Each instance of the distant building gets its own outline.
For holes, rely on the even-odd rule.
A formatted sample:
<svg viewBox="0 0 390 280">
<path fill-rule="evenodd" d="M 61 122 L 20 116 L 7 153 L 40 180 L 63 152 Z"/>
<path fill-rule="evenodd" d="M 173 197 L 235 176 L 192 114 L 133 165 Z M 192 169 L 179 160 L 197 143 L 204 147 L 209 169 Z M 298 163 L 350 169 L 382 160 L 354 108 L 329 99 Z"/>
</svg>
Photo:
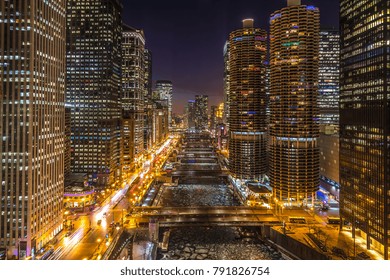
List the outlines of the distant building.
<svg viewBox="0 0 390 280">
<path fill-rule="evenodd" d="M 162 100 L 160 101 L 155 101 L 154 105 L 153 114 L 153 143 L 155 144 L 159 144 L 163 142 L 169 134 L 169 123 L 168 119 L 169 115 L 169 109 L 168 104 L 166 100 Z"/>
<path fill-rule="evenodd" d="M 210 131 L 213 133 L 211 134 L 215 134 L 216 127 L 218 123 L 217 117 L 218 111 L 218 106 L 213 105 L 212 107 L 211 105 L 210 120 Z"/>
<path fill-rule="evenodd" d="M 195 129 L 198 130 L 204 130 L 208 128 L 208 96 L 206 95 L 196 95 L 195 98 Z"/>
<path fill-rule="evenodd" d="M 186 110 L 187 120 L 187 128 L 190 129 L 195 129 L 195 100 L 189 100 L 187 104 Z"/>
<path fill-rule="evenodd" d="M 320 13 L 317 7 L 302 5 L 300 0 L 288 0 L 288 6 L 273 13 L 270 19 L 271 28 L 270 63 L 271 70 L 270 75 L 270 107 L 271 111 L 270 128 L 271 145 L 270 162 L 270 185 L 273 190 L 274 198 L 285 203 L 294 203 L 298 205 L 314 202 L 315 194 L 319 187 L 319 155 L 318 140 L 319 134 L 317 97 L 318 97 L 319 40 L 320 28 Z"/>
<path fill-rule="evenodd" d="M 247 19 L 243 21 L 243 27 L 230 33 L 229 46 L 230 46 L 228 67 L 230 75 L 229 80 L 229 120 L 228 124 L 229 132 L 229 168 L 232 176 L 238 179 L 248 180 L 252 179 L 259 180 L 263 180 L 266 173 L 266 148 L 267 142 L 266 133 L 267 129 L 266 116 L 266 85 L 265 81 L 266 75 L 267 41 L 267 32 L 259 28 L 254 28 L 252 19 Z"/>
<path fill-rule="evenodd" d="M 168 118 L 169 128 L 171 128 L 172 118 L 172 106 L 173 90 L 173 86 L 171 81 L 163 80 L 158 80 L 156 83 L 156 90 L 159 96 L 160 100 L 166 100 L 168 105 Z"/>
</svg>

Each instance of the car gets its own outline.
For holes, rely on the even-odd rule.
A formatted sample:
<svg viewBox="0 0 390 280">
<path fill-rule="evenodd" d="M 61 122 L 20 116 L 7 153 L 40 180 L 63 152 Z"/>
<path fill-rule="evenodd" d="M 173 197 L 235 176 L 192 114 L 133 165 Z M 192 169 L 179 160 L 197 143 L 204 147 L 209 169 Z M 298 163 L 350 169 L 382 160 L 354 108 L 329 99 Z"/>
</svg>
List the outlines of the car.
<svg viewBox="0 0 390 280">
<path fill-rule="evenodd" d="M 69 230 L 65 235 L 65 237 L 69 237 L 71 234 L 71 232 Z"/>
<path fill-rule="evenodd" d="M 102 221 L 101 219 L 97 221 L 97 225 L 101 225 Z"/>
</svg>

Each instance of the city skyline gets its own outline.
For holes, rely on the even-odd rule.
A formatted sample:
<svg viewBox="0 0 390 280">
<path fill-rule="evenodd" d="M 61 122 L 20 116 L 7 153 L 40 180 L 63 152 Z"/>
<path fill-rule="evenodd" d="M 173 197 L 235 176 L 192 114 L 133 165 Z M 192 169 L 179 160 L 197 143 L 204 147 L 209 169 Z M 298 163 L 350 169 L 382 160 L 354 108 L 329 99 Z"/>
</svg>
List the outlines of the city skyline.
<svg viewBox="0 0 390 280">
<path fill-rule="evenodd" d="M 173 108 L 175 113 L 183 114 L 185 105 L 189 99 L 193 99 L 194 95 L 204 94 L 209 96 L 210 105 L 217 105 L 223 101 L 223 84 L 220 80 L 223 76 L 224 62 L 221 56 L 226 39 L 231 31 L 241 27 L 241 21 L 246 18 L 253 18 L 259 28 L 269 31 L 269 19 L 272 12 L 286 5 L 287 0 L 251 0 L 237 1 L 215 0 L 195 0 L 185 1 L 172 0 L 164 2 L 150 1 L 133 2 L 124 1 L 123 19 L 126 24 L 145 31 L 148 48 L 153 52 L 154 61 L 153 66 L 153 80 L 170 80 L 174 83 Z M 304 0 L 303 4 L 318 6 L 320 11 L 328 16 L 321 18 L 321 27 L 338 27 L 338 0 Z"/>
<path fill-rule="evenodd" d="M 389 47 L 387 19 L 390 15 L 390 1 L 380 0 L 356 4 L 356 0 L 341 0 L 338 7 L 321 6 L 318 0 L 298 0 L 256 1 L 264 4 L 261 13 L 256 16 L 255 1 L 236 1 L 207 0 L 155 2 L 143 16 L 151 21 L 143 26 L 126 22 L 125 9 L 129 8 L 124 0 L 38 0 L 16 1 L 0 1 L 0 112 L 2 119 L 0 130 L 2 169 L 0 176 L 0 260 L 291 260 L 388 260 L 390 239 L 390 142 Z M 329 11 L 340 16 L 340 28 L 323 24 L 334 22 Z M 161 43 L 156 46 L 156 32 L 169 29 Z M 154 19 L 154 8 L 161 13 Z M 168 47 L 174 56 L 164 53 Z M 157 20 L 161 25 L 150 28 Z M 237 23 L 230 22 L 240 16 Z"/>
</svg>

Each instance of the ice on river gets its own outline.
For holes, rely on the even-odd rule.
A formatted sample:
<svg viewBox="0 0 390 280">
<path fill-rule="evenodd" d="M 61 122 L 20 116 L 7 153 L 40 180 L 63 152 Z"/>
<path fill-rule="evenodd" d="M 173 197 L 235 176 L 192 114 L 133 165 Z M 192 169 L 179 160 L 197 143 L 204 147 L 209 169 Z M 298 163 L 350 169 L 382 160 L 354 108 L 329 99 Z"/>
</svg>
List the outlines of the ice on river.
<svg viewBox="0 0 390 280">
<path fill-rule="evenodd" d="M 260 240 L 254 237 L 250 238 L 244 236 L 240 233 L 239 228 L 223 227 L 197 228 L 193 227 L 191 228 L 177 228 L 171 229 L 169 248 L 168 252 L 159 253 L 158 259 L 169 260 L 278 260 L 283 259 L 282 255 L 278 252 L 266 245 Z"/>
<path fill-rule="evenodd" d="M 165 207 L 174 207 L 197 206 L 236 206 L 240 205 L 239 201 L 234 197 L 231 190 L 225 185 L 180 185 L 176 187 L 168 187 L 165 189 L 159 202 L 159 205 Z"/>
</svg>

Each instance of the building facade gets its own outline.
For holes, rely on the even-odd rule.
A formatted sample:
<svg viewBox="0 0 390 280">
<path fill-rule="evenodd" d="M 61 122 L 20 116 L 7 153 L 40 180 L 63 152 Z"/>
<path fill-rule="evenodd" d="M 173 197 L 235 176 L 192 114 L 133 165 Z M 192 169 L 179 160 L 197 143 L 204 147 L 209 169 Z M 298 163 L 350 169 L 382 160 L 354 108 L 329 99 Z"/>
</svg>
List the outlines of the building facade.
<svg viewBox="0 0 390 280">
<path fill-rule="evenodd" d="M 319 119 L 320 125 L 333 125 L 338 127 L 339 123 L 339 95 L 340 91 L 339 88 L 340 62 L 340 34 L 338 29 L 322 29 L 320 32 L 319 66 L 319 77 L 318 90 L 319 94 L 318 99 L 318 105 L 320 114 Z"/>
<path fill-rule="evenodd" d="M 243 20 L 243 27 L 230 33 L 229 44 L 230 48 L 229 55 L 229 119 L 228 123 L 229 131 L 229 169 L 234 178 L 247 180 L 252 179 L 263 180 L 266 173 L 266 148 L 267 142 L 266 133 L 267 129 L 266 114 L 266 86 L 265 82 L 266 70 L 267 42 L 267 31 L 254 27 L 252 19 Z"/>
<path fill-rule="evenodd" d="M 0 250 L 9 258 L 24 259 L 33 255 L 62 230 L 64 182 L 64 167 L 65 101 L 65 39 L 66 13 L 64 0 L 26 0 L 22 1 L 0 1 L 0 86 L 2 124 L 0 129 L 2 168 L 0 175 Z M 48 21 L 51 24 L 41 24 Z"/>
<path fill-rule="evenodd" d="M 72 146 L 72 173 L 86 173 L 97 187 L 115 187 L 120 177 L 120 134 L 121 118 L 120 95 L 122 90 L 121 77 L 121 51 L 122 21 L 121 17 L 122 5 L 120 0 L 82 0 L 78 1 L 67 1 L 67 55 L 66 100 L 71 106 L 72 110 L 71 114 L 72 130 L 71 142 Z"/>
<path fill-rule="evenodd" d="M 323 133 L 321 132 L 319 137 L 320 159 L 320 175 L 322 179 L 321 182 L 331 180 L 335 185 L 339 184 L 340 180 L 339 171 L 339 136 L 337 133 L 329 134 Z"/>
<path fill-rule="evenodd" d="M 383 252 L 385 260 L 389 258 L 390 226 L 390 96 L 388 88 L 389 56 L 388 35 L 390 31 L 388 20 L 390 8 L 390 2 L 383 0 L 357 3 L 350 0 L 340 0 L 341 54 L 340 109 L 340 177 L 341 183 L 340 206 L 340 216 L 353 225 L 353 234 L 359 234 L 366 239 L 368 248 L 374 247 Z"/>
<path fill-rule="evenodd" d="M 153 144 L 153 137 L 152 133 L 153 121 L 153 104 L 152 100 L 153 98 L 152 93 L 153 93 L 152 89 L 153 85 L 152 78 L 152 53 L 149 49 L 145 49 L 145 72 L 144 76 L 146 96 L 144 102 L 145 106 L 144 107 L 144 149 L 147 151 L 152 148 Z"/>
<path fill-rule="evenodd" d="M 127 172 L 132 168 L 134 161 L 136 161 L 141 157 L 145 150 L 144 141 L 144 117 L 146 93 L 145 86 L 145 39 L 144 32 L 125 25 L 123 26 L 122 41 L 122 96 L 121 100 L 122 112 L 122 118 L 123 124 L 121 133 L 123 146 L 122 151 L 122 171 Z"/>
<path fill-rule="evenodd" d="M 195 100 L 189 100 L 186 107 L 186 116 L 187 128 L 191 130 L 194 130 L 195 128 Z"/>
<path fill-rule="evenodd" d="M 194 121 L 196 130 L 204 130 L 208 128 L 208 96 L 206 95 L 196 95 L 195 98 L 195 102 L 194 106 L 195 106 L 194 110 L 195 116 Z"/>
<path fill-rule="evenodd" d="M 159 80 L 157 81 L 156 82 L 156 90 L 158 93 L 160 101 L 161 100 L 166 100 L 168 105 L 168 118 L 169 128 L 171 128 L 172 118 L 172 107 L 173 89 L 173 85 L 171 81 L 163 80 Z"/>
<path fill-rule="evenodd" d="M 64 146 L 65 144 L 64 153 L 64 174 L 65 178 L 71 174 L 71 107 L 66 105 L 65 106 L 65 133 Z"/>
<path fill-rule="evenodd" d="M 223 122 L 228 125 L 229 115 L 229 110 L 230 106 L 229 102 L 230 84 L 230 66 L 229 59 L 230 47 L 229 40 L 227 40 L 224 46 L 223 52 L 224 60 L 224 111 Z"/>
<path fill-rule="evenodd" d="M 168 136 L 169 132 L 168 118 L 169 116 L 169 109 L 168 104 L 166 100 L 158 100 L 160 101 L 155 101 L 153 105 L 153 144 L 158 145 L 165 141 Z"/>
<path fill-rule="evenodd" d="M 271 150 L 270 159 L 270 184 L 273 190 L 274 198 L 280 202 L 301 204 L 313 202 L 319 183 L 319 155 L 318 140 L 319 134 L 317 98 L 318 94 L 319 45 L 320 21 L 319 9 L 312 6 L 301 5 L 301 0 L 288 0 L 288 6 L 273 13 L 270 19 L 271 28 L 270 63 L 270 108 L 271 112 L 270 123 Z"/>
</svg>

